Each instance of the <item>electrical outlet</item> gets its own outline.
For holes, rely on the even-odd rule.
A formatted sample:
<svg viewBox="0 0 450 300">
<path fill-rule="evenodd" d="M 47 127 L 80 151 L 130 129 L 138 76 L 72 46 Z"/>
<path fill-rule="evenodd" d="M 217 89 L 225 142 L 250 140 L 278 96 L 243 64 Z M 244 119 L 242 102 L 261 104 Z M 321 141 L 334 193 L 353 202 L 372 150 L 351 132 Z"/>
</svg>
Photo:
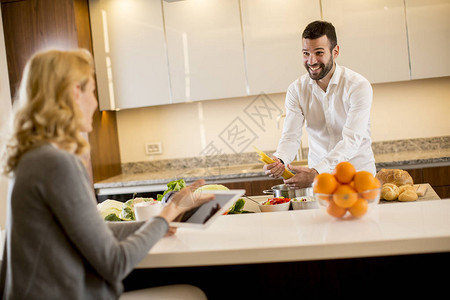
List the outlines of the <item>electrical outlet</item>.
<svg viewBox="0 0 450 300">
<path fill-rule="evenodd" d="M 146 155 L 151 155 L 162 154 L 162 147 L 161 142 L 156 142 L 154 143 L 146 143 L 145 146 L 145 151 Z"/>
</svg>

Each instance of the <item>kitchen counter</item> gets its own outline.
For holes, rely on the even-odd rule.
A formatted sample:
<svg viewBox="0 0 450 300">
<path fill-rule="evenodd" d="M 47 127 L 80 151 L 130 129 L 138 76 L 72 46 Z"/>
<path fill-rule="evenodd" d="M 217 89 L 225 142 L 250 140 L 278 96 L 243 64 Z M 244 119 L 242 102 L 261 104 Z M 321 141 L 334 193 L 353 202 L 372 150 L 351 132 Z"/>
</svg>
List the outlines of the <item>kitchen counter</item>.
<svg viewBox="0 0 450 300">
<path fill-rule="evenodd" d="M 260 213 L 222 216 L 205 230 L 179 228 L 176 235 L 164 238 L 156 244 L 138 266 L 138 268 L 159 268 L 270 263 L 297 261 L 306 261 L 399 255 L 450 252 L 450 199 L 402 203 L 398 202 L 387 205 L 381 204 L 376 206 L 372 212 L 360 219 L 342 220 L 334 219 L 318 209 L 288 211 L 282 212 Z"/>
<path fill-rule="evenodd" d="M 98 195 L 124 194 L 124 193 L 164 191 L 168 182 L 178 179 L 184 179 L 189 182 L 202 178 L 208 183 L 223 183 L 241 181 L 252 181 L 269 179 L 262 170 L 262 164 L 258 163 L 220 167 L 173 170 L 169 169 L 156 172 L 152 172 L 129 174 L 121 174 L 93 184 Z M 410 169 L 419 167 L 442 166 L 450 165 L 450 148 L 444 148 L 433 150 L 417 150 L 378 154 L 375 155 L 377 169 L 386 168 L 397 168 Z M 307 161 L 295 161 L 293 165 L 307 165 Z"/>
</svg>

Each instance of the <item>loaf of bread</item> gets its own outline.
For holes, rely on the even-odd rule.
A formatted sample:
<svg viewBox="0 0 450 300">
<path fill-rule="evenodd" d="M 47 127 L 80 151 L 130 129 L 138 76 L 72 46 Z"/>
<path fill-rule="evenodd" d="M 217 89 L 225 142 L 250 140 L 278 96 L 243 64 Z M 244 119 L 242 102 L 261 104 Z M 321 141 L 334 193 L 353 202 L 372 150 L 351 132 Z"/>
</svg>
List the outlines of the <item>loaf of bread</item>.
<svg viewBox="0 0 450 300">
<path fill-rule="evenodd" d="M 381 169 L 376 175 L 376 177 L 380 182 L 382 185 L 386 183 L 392 183 L 398 186 L 409 184 L 407 185 L 414 185 L 413 180 L 409 173 L 407 171 L 399 169 Z"/>
<path fill-rule="evenodd" d="M 394 200 L 398 198 L 399 194 L 399 190 L 398 186 L 392 183 L 386 183 L 382 185 L 381 192 L 381 198 L 387 200 Z"/>
</svg>

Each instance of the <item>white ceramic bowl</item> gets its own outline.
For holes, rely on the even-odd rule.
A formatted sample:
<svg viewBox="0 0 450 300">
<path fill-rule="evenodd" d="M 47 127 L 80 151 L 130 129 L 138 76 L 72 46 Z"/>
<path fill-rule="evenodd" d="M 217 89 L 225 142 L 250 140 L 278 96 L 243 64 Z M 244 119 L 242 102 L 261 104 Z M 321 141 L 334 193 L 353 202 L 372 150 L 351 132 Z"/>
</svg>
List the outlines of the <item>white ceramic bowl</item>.
<svg viewBox="0 0 450 300">
<path fill-rule="evenodd" d="M 260 211 L 263 212 L 271 212 L 284 211 L 288 211 L 290 207 L 290 201 L 285 203 L 270 205 L 263 205 L 261 204 L 265 202 L 264 200 L 259 206 Z"/>
<path fill-rule="evenodd" d="M 313 209 L 318 209 L 318 203 L 315 198 L 314 196 L 303 196 L 301 197 L 297 197 L 292 199 L 291 202 L 293 210 Z"/>
<path fill-rule="evenodd" d="M 162 209 L 162 205 L 160 201 L 148 201 L 137 203 L 134 205 L 134 209 L 135 215 L 137 221 L 143 221 L 148 220 L 156 216 L 160 213 Z"/>
</svg>

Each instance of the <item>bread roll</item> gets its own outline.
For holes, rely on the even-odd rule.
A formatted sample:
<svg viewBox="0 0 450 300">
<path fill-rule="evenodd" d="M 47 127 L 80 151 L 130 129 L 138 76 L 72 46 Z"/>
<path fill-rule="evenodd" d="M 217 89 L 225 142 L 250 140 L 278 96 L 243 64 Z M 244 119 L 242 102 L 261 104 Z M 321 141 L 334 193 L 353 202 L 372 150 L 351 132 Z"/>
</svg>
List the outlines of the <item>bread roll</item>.
<svg viewBox="0 0 450 300">
<path fill-rule="evenodd" d="M 380 182 L 382 185 L 386 183 L 392 183 L 398 186 L 405 185 L 405 184 L 414 185 L 413 180 L 409 173 L 407 171 L 399 169 L 381 169 L 376 175 L 376 177 Z"/>
<path fill-rule="evenodd" d="M 397 185 L 390 183 L 384 183 L 381 190 L 381 198 L 387 200 L 394 200 L 398 198 L 399 193 L 399 189 Z"/>
<path fill-rule="evenodd" d="M 405 190 L 405 191 L 400 194 L 399 193 L 398 200 L 401 201 L 415 201 L 419 198 L 418 197 L 415 191 L 408 189 Z"/>
<path fill-rule="evenodd" d="M 399 186 L 399 195 L 403 193 L 403 192 L 407 190 L 412 190 L 410 191 L 416 192 L 414 186 L 407 184 L 405 185 L 403 185 Z"/>
</svg>

